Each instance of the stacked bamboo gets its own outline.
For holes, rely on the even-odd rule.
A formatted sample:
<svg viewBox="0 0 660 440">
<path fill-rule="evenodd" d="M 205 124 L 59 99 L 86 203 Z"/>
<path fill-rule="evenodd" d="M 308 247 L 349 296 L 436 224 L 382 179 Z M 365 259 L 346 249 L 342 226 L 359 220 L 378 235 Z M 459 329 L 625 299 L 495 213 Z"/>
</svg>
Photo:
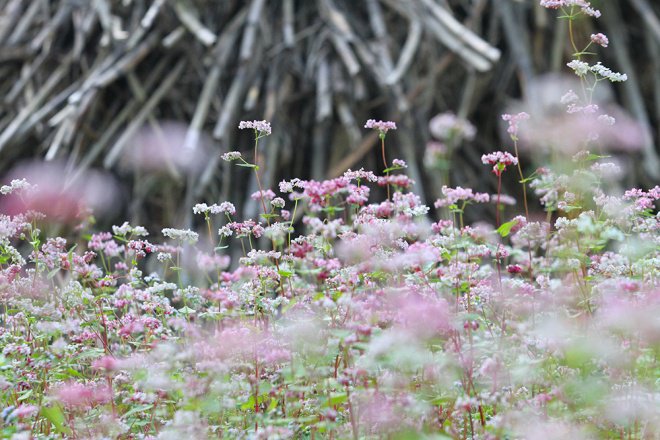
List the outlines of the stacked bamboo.
<svg viewBox="0 0 660 440">
<path fill-rule="evenodd" d="M 273 123 L 274 134 L 262 142 L 261 157 L 266 185 L 274 187 L 281 177 L 325 178 L 362 165 L 378 170 L 376 137 L 362 128 L 367 118 L 396 120 L 400 129 L 388 139 L 389 156 L 406 159 L 421 194 L 436 195 L 421 163 L 428 132 L 428 120 L 438 112 L 450 110 L 478 125 L 480 136 L 457 155 L 453 183 L 482 186 L 490 179 L 479 163 L 480 154 L 501 143 L 497 119 L 512 95 L 522 94 L 539 71 L 561 71 L 570 52 L 562 22 L 535 1 L 492 0 L 27 0 L 0 0 L 0 168 L 6 172 L 18 159 L 33 157 L 64 160 L 71 171 L 101 166 L 118 174 L 132 193 L 129 216 L 138 221 L 149 215 L 154 222 L 173 222 L 173 218 L 154 219 L 153 215 L 203 200 L 244 200 L 246 213 L 257 212 L 248 198 L 256 184 L 232 184 L 249 178 L 248 174 L 220 162 L 220 153 L 230 150 L 251 151 L 251 137 L 236 130 L 240 119 L 267 119 Z M 609 32 L 614 43 L 605 56 L 617 68 L 631 78 L 622 88 L 620 99 L 635 118 L 656 130 L 641 154 L 636 179 L 647 184 L 658 178 L 657 140 L 660 135 L 660 4 L 651 0 L 607 0 L 600 22 L 580 21 L 583 29 Z M 184 128 L 179 154 L 205 154 L 202 168 L 187 174 L 173 166 L 156 173 L 122 167 L 126 153 L 134 148 L 144 127 L 161 133 L 164 121 L 178 121 Z M 206 137 L 205 150 L 195 145 Z"/>
</svg>

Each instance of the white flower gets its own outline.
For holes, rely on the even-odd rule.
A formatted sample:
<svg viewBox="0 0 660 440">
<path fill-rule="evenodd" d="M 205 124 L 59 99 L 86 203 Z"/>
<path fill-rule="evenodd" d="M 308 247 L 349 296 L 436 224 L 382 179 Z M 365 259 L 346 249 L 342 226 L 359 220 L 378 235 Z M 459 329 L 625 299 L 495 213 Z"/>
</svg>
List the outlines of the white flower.
<svg viewBox="0 0 660 440">
<path fill-rule="evenodd" d="M 186 241 L 192 244 L 196 243 L 199 239 L 199 235 L 195 232 L 187 229 L 185 230 L 169 228 L 164 228 L 162 232 L 164 236 L 180 241 Z"/>
</svg>

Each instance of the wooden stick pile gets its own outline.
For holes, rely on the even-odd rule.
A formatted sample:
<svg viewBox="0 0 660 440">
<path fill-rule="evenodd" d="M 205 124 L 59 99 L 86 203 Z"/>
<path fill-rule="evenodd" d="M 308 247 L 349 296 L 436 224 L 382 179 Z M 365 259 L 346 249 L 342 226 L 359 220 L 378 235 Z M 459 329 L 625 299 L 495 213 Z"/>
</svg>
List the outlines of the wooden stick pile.
<svg viewBox="0 0 660 440">
<path fill-rule="evenodd" d="M 325 178 L 359 166 L 379 169 L 375 135 L 362 128 L 367 118 L 396 120 L 400 129 L 388 138 L 388 156 L 405 159 L 422 195 L 437 196 L 437 188 L 420 163 L 428 136 L 428 120 L 441 111 L 453 111 L 479 127 L 478 140 L 468 145 L 455 157 L 453 184 L 487 186 L 490 178 L 479 163 L 479 156 L 504 142 L 497 120 L 510 96 L 523 95 L 538 71 L 566 71 L 564 65 L 570 53 L 561 21 L 535 1 L 483 0 L 62 0 L 0 0 L 0 168 L 5 171 L 20 159 L 35 157 L 65 161 L 71 171 L 99 166 L 116 172 L 131 193 L 128 215 L 135 221 L 190 223 L 188 207 L 197 201 L 244 200 L 241 210 L 255 216 L 258 208 L 248 197 L 256 188 L 247 172 L 220 162 L 221 152 L 239 149 L 251 159 L 251 135 L 237 130 L 239 120 L 264 119 L 273 122 L 274 134 L 262 141 L 260 158 L 266 186 L 274 187 L 282 177 Z M 607 0 L 600 22 L 579 21 L 583 29 L 608 32 L 615 44 L 602 56 L 631 79 L 621 89 L 620 100 L 635 117 L 656 130 L 643 151 L 635 179 L 647 184 L 660 176 L 656 143 L 660 135 L 660 4 L 651 0 Z M 186 175 L 171 167 L 158 174 L 119 166 L 145 128 L 159 132 L 164 121 L 178 121 L 186 127 L 181 154 L 195 154 L 194 144 L 206 132 L 210 150 L 202 168 Z M 170 211 L 182 213 L 176 218 L 154 218 Z"/>
</svg>

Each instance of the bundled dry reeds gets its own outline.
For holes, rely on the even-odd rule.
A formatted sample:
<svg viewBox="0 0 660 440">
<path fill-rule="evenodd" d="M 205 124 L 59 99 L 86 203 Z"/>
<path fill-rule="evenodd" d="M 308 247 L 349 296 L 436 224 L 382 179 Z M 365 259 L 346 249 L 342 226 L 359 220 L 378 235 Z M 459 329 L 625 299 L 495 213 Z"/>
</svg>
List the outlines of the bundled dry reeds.
<svg viewBox="0 0 660 440">
<path fill-rule="evenodd" d="M 324 178 L 362 165 L 377 168 L 376 135 L 363 129 L 366 118 L 395 119 L 400 129 L 388 139 L 389 155 L 407 160 L 419 194 L 437 194 L 421 164 L 431 116 L 450 109 L 479 127 L 479 137 L 456 154 L 453 178 L 464 185 L 485 186 L 490 178 L 478 161 L 481 154 L 501 144 L 498 117 L 512 95 L 525 97 L 538 72 L 563 70 L 570 54 L 563 22 L 531 0 L 0 0 L 0 168 L 7 170 L 19 159 L 34 157 L 64 160 L 72 173 L 94 166 L 115 171 L 131 194 L 130 215 L 134 221 L 180 206 L 188 208 L 198 200 L 246 200 L 244 210 L 256 212 L 248 197 L 256 187 L 249 174 L 220 162 L 220 154 L 228 150 L 250 151 L 252 138 L 236 129 L 240 119 L 270 119 L 275 133 L 262 142 L 265 186 L 273 186 L 283 177 Z M 588 31 L 607 31 L 614 44 L 602 56 L 631 79 L 618 89 L 618 99 L 637 120 L 653 129 L 653 136 L 642 149 L 633 179 L 645 185 L 657 181 L 660 171 L 656 147 L 660 133 L 660 3 L 650 0 L 609 0 L 598 3 L 604 17 L 598 21 L 584 20 L 577 24 Z M 121 166 L 127 153 L 135 148 L 145 127 L 168 138 L 164 121 L 178 121 L 184 132 L 175 154 L 203 156 L 202 167 L 186 174 L 173 165 L 158 173 Z M 206 139 L 206 150 L 196 147 L 198 139 Z"/>
</svg>

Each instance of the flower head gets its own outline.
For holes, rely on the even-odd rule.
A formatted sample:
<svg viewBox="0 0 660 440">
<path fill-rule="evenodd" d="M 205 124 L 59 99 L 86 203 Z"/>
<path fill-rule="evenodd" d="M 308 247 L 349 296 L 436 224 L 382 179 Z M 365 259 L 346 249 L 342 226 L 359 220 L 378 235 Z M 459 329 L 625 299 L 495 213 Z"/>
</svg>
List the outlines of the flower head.
<svg viewBox="0 0 660 440">
<path fill-rule="evenodd" d="M 221 156 L 223 160 L 228 161 L 232 161 L 237 160 L 242 158 L 242 156 L 240 152 L 236 151 L 233 151 L 225 153 Z"/>
<path fill-rule="evenodd" d="M 597 44 L 603 47 L 608 47 L 609 41 L 606 35 L 602 34 L 603 33 L 598 33 L 596 34 L 591 34 L 590 39 L 591 37 L 591 41 L 595 44 Z"/>
<path fill-rule="evenodd" d="M 599 18 L 601 15 L 600 11 L 592 8 L 590 2 L 585 0 L 540 0 L 540 6 L 550 9 L 557 9 L 561 8 L 566 7 L 576 6 L 580 8 L 582 13 L 597 18 Z"/>
<path fill-rule="evenodd" d="M 493 165 L 493 173 L 499 176 L 506 168 L 506 166 L 518 164 L 518 159 L 509 153 L 507 152 L 498 151 L 493 153 L 482 155 L 482 164 Z"/>
<path fill-rule="evenodd" d="M 518 125 L 520 121 L 527 120 L 530 118 L 530 115 L 525 112 L 521 112 L 515 115 L 509 114 L 503 114 L 502 117 L 503 120 L 508 122 L 509 126 L 507 131 L 515 142 L 518 138 L 517 133 L 518 135 Z"/>
<path fill-rule="evenodd" d="M 450 141 L 473 140 L 476 134 L 476 129 L 470 122 L 465 119 L 461 118 L 450 112 L 446 112 L 437 115 L 429 121 L 429 129 L 431 134 L 437 139 L 445 142 Z"/>
<path fill-rule="evenodd" d="M 199 237 L 197 233 L 193 231 L 186 229 L 187 230 L 168 228 L 164 228 L 161 233 L 165 236 L 181 242 L 186 241 L 191 243 L 196 243 Z"/>
<path fill-rule="evenodd" d="M 397 128 L 396 123 L 391 121 L 385 121 L 379 120 L 377 121 L 373 119 L 369 119 L 365 124 L 365 128 L 377 130 L 379 131 L 380 136 L 384 136 L 390 130 L 396 130 Z"/>
<path fill-rule="evenodd" d="M 272 132 L 270 123 L 264 120 L 254 120 L 252 121 L 241 121 L 239 124 L 239 129 L 252 129 L 256 132 L 259 137 L 264 136 L 269 136 Z"/>
</svg>

